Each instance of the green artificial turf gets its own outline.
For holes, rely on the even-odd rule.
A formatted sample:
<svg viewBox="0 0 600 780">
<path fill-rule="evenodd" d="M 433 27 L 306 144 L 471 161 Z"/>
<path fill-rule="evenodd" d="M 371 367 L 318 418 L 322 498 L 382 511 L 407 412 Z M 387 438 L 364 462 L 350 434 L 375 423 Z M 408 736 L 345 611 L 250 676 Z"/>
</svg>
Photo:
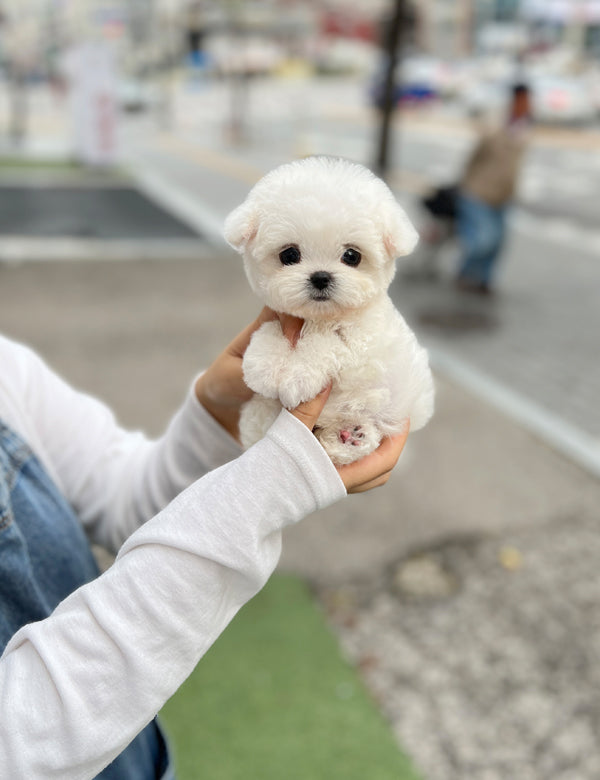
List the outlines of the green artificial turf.
<svg viewBox="0 0 600 780">
<path fill-rule="evenodd" d="M 0 171 L 7 169 L 21 171 L 78 171 L 82 169 L 81 165 L 74 161 L 59 159 L 19 156 L 0 156 Z"/>
<path fill-rule="evenodd" d="M 128 170 L 120 166 L 114 166 L 95 168 L 87 166 L 75 160 L 56 158 L 45 158 L 34 156 L 0 156 L 0 174 L 44 174 L 60 176 L 64 174 L 75 177 L 88 178 L 92 176 L 99 178 L 124 180 L 131 181 L 131 175 Z"/>
<path fill-rule="evenodd" d="M 418 780 L 418 776 L 397 746 L 389 728 L 367 695 L 355 671 L 341 658 L 338 646 L 304 584 L 294 577 L 275 575 L 265 589 L 245 607 L 160 714 L 174 750 L 178 780 L 340 780 Z"/>
</svg>

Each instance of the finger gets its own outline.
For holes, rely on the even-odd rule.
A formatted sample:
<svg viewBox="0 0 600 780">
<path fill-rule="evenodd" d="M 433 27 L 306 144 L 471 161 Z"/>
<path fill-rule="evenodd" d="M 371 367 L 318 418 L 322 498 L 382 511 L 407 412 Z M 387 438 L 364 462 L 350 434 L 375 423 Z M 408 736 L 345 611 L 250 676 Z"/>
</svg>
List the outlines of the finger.
<svg viewBox="0 0 600 780">
<path fill-rule="evenodd" d="M 284 335 L 292 346 L 295 347 L 300 337 L 301 330 L 305 321 L 298 317 L 286 314 L 278 314 L 282 330 Z"/>
<path fill-rule="evenodd" d="M 214 401 L 222 404 L 223 397 L 229 397 L 236 401 L 248 400 L 252 394 L 242 380 L 241 360 L 253 334 L 265 322 L 276 319 L 276 313 L 267 307 L 263 307 L 257 318 L 235 337 L 202 375 L 196 384 L 196 394 L 202 404 L 206 406 L 206 402 Z"/>
<path fill-rule="evenodd" d="M 346 490 L 350 494 L 355 494 L 365 492 L 375 488 L 384 486 L 387 483 L 392 472 L 390 471 L 380 476 L 375 479 L 362 484 L 350 487 Z"/>
<path fill-rule="evenodd" d="M 236 356 L 241 357 L 247 348 L 253 334 L 257 330 L 266 322 L 277 319 L 277 314 L 265 305 L 255 320 L 251 323 L 242 331 L 238 335 L 230 344 L 226 351 Z"/>
<path fill-rule="evenodd" d="M 331 385 L 328 385 L 312 400 L 300 404 L 294 409 L 290 412 L 312 431 L 316 424 L 331 391 Z"/>
</svg>

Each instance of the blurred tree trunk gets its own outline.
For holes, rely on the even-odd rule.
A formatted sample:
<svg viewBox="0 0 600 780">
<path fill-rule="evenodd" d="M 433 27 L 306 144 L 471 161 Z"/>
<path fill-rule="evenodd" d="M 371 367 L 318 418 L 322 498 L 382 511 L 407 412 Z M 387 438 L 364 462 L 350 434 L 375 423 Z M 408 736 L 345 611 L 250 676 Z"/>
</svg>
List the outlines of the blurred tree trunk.
<svg viewBox="0 0 600 780">
<path fill-rule="evenodd" d="M 406 18 L 406 0 L 394 0 L 393 12 L 390 21 L 384 25 L 382 42 L 385 60 L 385 70 L 381 97 L 379 104 L 381 114 L 375 170 L 383 179 L 389 174 L 390 161 L 390 146 L 392 122 L 397 103 L 396 89 L 398 81 L 398 66 L 401 59 L 404 22 Z"/>
<path fill-rule="evenodd" d="M 10 138 L 13 144 L 18 145 L 23 144 L 27 136 L 28 124 L 28 95 L 27 76 L 17 64 L 12 64 L 9 70 L 8 79 L 8 89 L 10 97 L 10 114 L 8 132 Z"/>
<path fill-rule="evenodd" d="M 230 111 L 228 129 L 228 135 L 230 142 L 234 145 L 241 145 L 245 139 L 249 97 L 249 74 L 246 69 L 246 65 L 243 54 L 246 44 L 246 22 L 242 0 L 229 0 L 228 4 L 229 30 L 232 40 L 236 42 L 236 52 L 229 76 L 230 88 Z"/>
</svg>

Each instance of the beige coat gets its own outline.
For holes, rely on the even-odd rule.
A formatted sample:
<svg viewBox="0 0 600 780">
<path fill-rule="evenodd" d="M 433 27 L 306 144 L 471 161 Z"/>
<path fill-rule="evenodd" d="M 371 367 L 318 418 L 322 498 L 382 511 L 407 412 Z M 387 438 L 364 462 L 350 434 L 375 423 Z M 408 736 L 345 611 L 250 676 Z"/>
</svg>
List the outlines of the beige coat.
<svg viewBox="0 0 600 780">
<path fill-rule="evenodd" d="M 526 137 L 524 133 L 505 128 L 483 134 L 467 163 L 460 186 L 464 192 L 492 206 L 502 206 L 511 201 L 514 195 L 521 163 L 526 143 Z"/>
</svg>

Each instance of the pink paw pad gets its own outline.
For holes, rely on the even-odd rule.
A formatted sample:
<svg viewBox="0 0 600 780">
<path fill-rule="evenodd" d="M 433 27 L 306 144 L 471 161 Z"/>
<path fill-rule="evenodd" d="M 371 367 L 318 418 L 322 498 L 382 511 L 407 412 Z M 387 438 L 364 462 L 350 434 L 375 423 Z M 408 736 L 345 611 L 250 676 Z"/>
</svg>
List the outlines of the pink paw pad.
<svg viewBox="0 0 600 780">
<path fill-rule="evenodd" d="M 356 426 L 351 430 L 345 430 L 340 431 L 339 436 L 340 439 L 343 444 L 349 444 L 352 446 L 359 446 L 364 438 L 364 434 L 362 431 L 360 426 Z"/>
</svg>

